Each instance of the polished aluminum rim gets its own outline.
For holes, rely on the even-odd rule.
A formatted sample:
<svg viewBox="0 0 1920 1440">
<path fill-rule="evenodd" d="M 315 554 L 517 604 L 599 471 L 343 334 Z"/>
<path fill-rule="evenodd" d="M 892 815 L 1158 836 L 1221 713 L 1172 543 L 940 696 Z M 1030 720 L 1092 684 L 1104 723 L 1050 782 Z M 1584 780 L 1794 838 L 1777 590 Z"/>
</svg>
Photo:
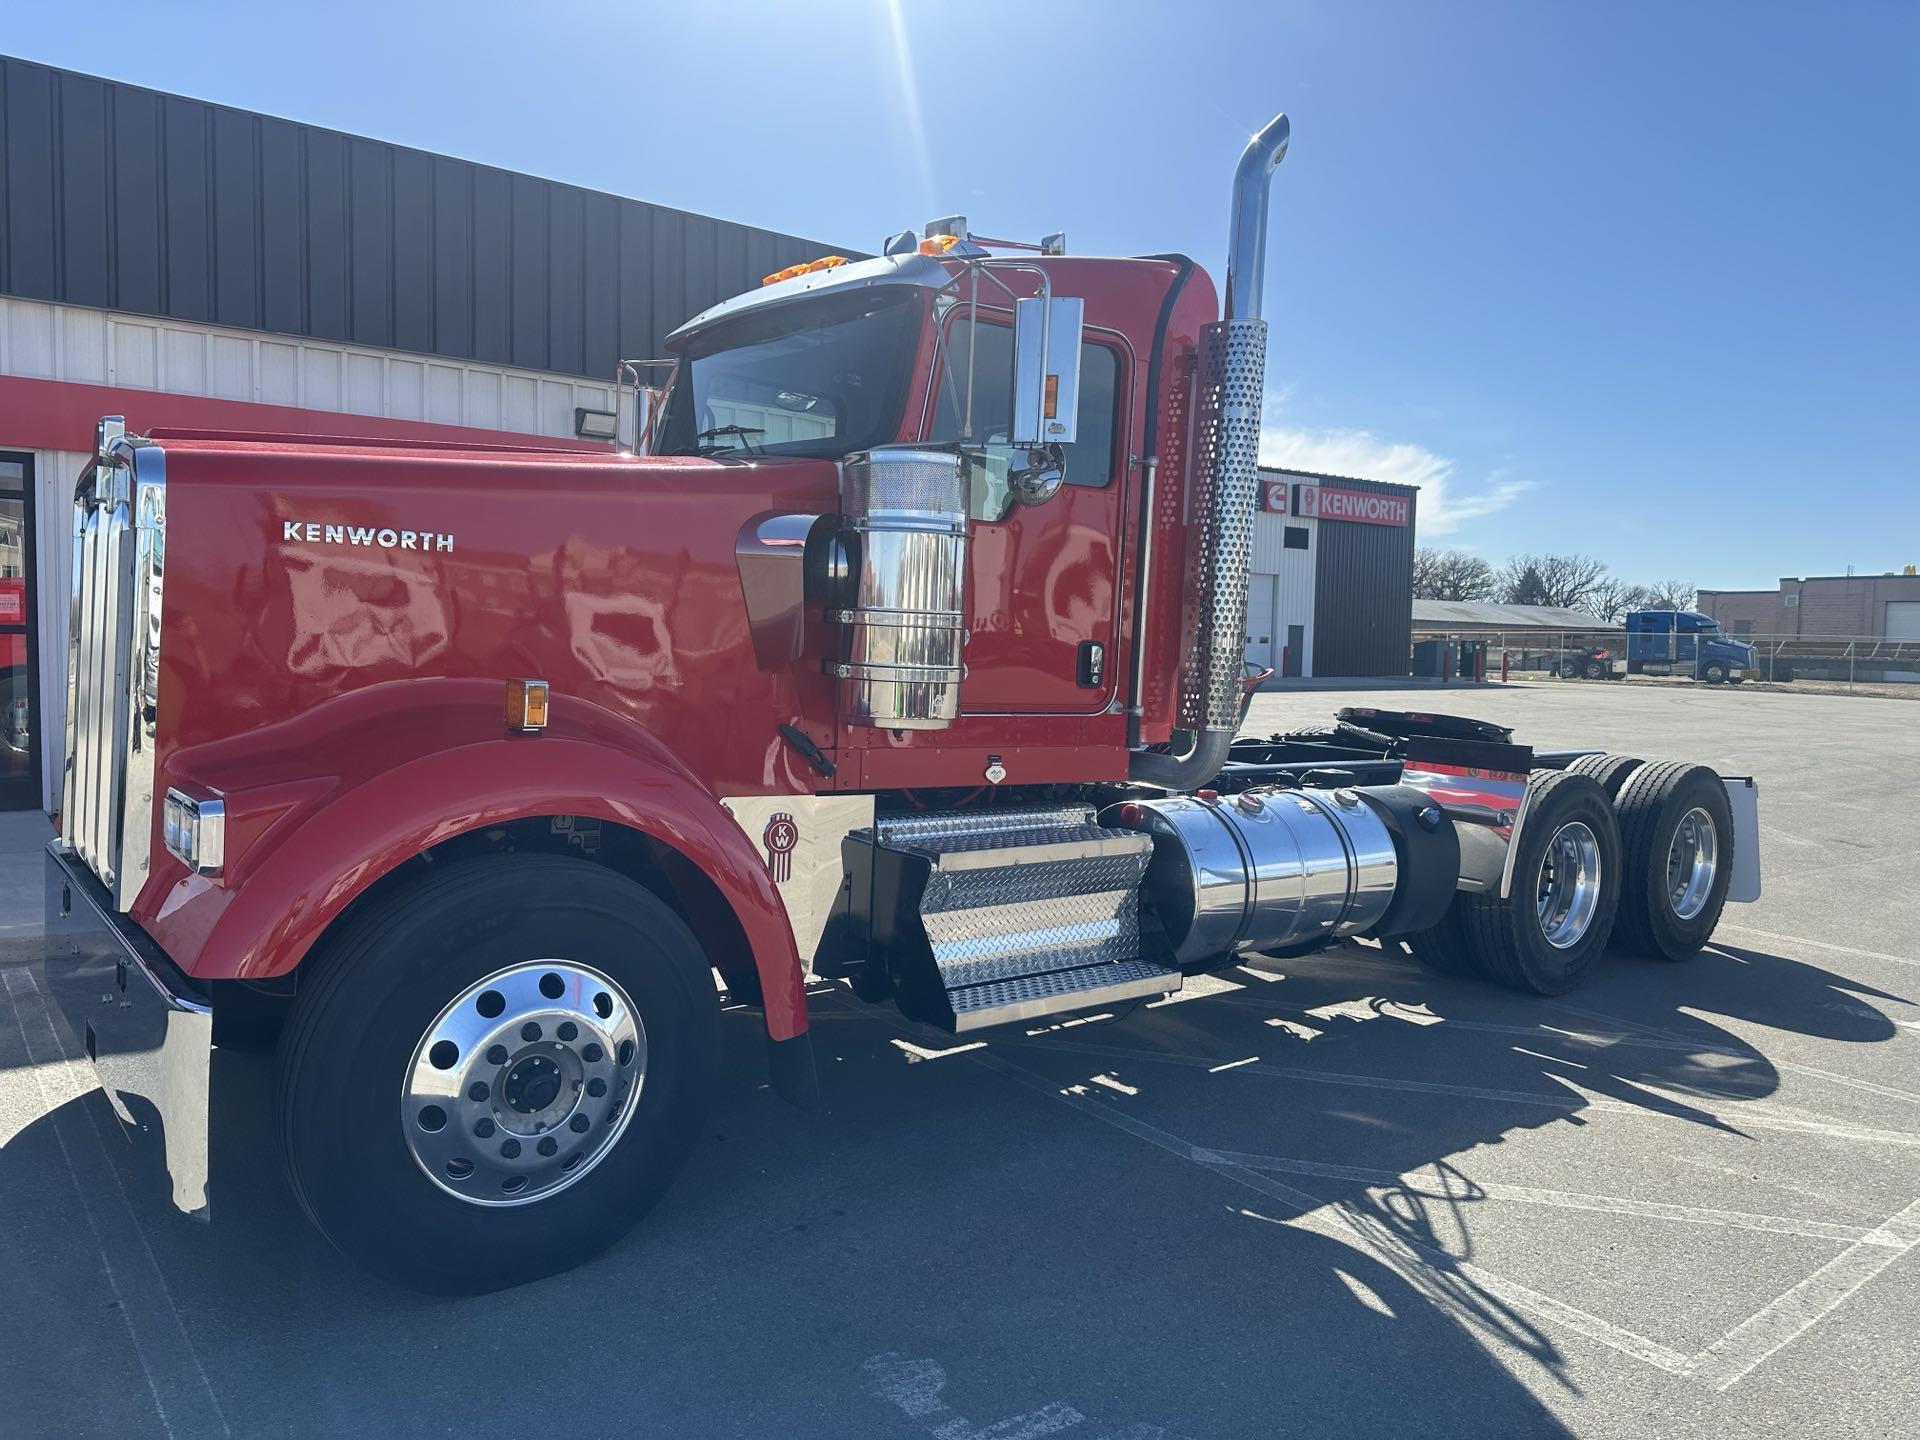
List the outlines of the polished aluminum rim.
<svg viewBox="0 0 1920 1440">
<path fill-rule="evenodd" d="M 1538 877 L 1537 906 L 1541 928 L 1549 944 L 1561 950 L 1572 946 L 1586 934 L 1598 907 L 1602 881 L 1600 848 L 1593 830 L 1583 822 L 1571 821 L 1554 832 L 1545 849 Z"/>
<path fill-rule="evenodd" d="M 1693 807 L 1682 817 L 1670 843 L 1666 872 L 1669 899 L 1676 917 L 1690 921 L 1705 908 L 1716 876 L 1718 856 L 1717 829 L 1711 816 L 1702 807 Z"/>
<path fill-rule="evenodd" d="M 503 969 L 468 987 L 439 1014 L 415 1048 L 402 1081 L 400 1122 L 409 1150 L 425 1174 L 444 1191 L 470 1203 L 488 1206 L 522 1205 L 547 1198 L 581 1179 L 612 1150 L 631 1118 L 647 1072 L 645 1028 L 625 991 L 606 975 L 575 962 L 540 960 Z"/>
</svg>

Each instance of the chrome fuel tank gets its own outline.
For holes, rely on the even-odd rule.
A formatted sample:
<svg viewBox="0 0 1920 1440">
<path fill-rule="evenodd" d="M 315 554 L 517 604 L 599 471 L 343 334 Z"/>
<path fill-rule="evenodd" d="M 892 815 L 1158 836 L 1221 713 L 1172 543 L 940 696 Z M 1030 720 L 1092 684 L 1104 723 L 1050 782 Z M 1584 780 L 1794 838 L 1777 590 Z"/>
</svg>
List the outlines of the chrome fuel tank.
<svg viewBox="0 0 1920 1440">
<path fill-rule="evenodd" d="M 1392 833 L 1359 792 L 1345 789 L 1248 791 L 1229 798 L 1183 796 L 1127 803 L 1107 811 L 1106 822 L 1145 830 L 1154 838 L 1154 851 L 1142 892 L 1161 925 L 1178 963 L 1188 966 L 1234 952 L 1320 945 L 1364 931 L 1381 919 L 1394 899 L 1399 870 Z"/>
</svg>

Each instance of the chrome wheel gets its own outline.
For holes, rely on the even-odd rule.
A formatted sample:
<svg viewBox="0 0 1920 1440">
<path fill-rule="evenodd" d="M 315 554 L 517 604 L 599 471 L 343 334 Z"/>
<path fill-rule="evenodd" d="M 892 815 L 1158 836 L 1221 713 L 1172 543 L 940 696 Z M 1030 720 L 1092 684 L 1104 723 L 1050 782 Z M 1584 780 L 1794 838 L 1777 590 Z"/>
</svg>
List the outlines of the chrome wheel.
<svg viewBox="0 0 1920 1440">
<path fill-rule="evenodd" d="M 1693 807 L 1682 817 L 1670 843 L 1666 864 L 1667 893 L 1674 913 L 1680 920 L 1690 920 L 1699 915 L 1708 902 L 1717 872 L 1717 831 L 1712 817 L 1702 807 Z"/>
<path fill-rule="evenodd" d="M 1542 931 L 1550 946 L 1565 950 L 1578 942 L 1588 929 L 1597 910 L 1601 892 L 1601 857 L 1598 839 L 1586 823 L 1573 820 L 1555 831 L 1545 848 L 1537 880 L 1537 910 Z"/>
<path fill-rule="evenodd" d="M 582 1179 L 613 1148 L 632 1116 L 647 1070 L 646 1029 L 623 989 L 601 972 L 569 961 L 541 960 L 504 969 L 470 986 L 442 1011 L 416 1046 L 402 1082 L 399 1123 L 414 1159 L 436 1186 L 465 1201 L 484 1206 L 522 1205 L 548 1197 Z"/>
</svg>

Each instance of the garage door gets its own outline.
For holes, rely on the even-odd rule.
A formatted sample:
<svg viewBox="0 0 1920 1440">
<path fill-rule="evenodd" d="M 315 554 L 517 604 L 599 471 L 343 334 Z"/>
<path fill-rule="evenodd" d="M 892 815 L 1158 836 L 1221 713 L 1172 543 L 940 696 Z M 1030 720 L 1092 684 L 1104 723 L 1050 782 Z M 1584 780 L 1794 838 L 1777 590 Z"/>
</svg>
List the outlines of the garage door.
<svg viewBox="0 0 1920 1440">
<path fill-rule="evenodd" d="M 1886 607 L 1885 637 L 1891 639 L 1920 640 L 1920 601 L 1889 601 Z"/>
</svg>

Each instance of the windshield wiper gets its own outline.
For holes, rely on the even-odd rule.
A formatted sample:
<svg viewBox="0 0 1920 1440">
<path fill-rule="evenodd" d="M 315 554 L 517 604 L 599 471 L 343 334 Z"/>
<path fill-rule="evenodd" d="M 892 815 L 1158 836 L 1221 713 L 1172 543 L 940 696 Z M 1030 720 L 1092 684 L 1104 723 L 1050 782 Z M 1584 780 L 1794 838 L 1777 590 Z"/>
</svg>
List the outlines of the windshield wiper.
<svg viewBox="0 0 1920 1440">
<path fill-rule="evenodd" d="M 762 427 L 748 427 L 735 423 L 715 427 L 698 432 L 695 437 L 696 442 L 705 442 L 721 437 L 744 437 L 749 435 L 766 433 Z M 705 456 L 729 451 L 737 448 L 743 450 L 752 449 L 750 445 L 744 444 L 737 446 L 696 444 L 696 453 Z"/>
</svg>

